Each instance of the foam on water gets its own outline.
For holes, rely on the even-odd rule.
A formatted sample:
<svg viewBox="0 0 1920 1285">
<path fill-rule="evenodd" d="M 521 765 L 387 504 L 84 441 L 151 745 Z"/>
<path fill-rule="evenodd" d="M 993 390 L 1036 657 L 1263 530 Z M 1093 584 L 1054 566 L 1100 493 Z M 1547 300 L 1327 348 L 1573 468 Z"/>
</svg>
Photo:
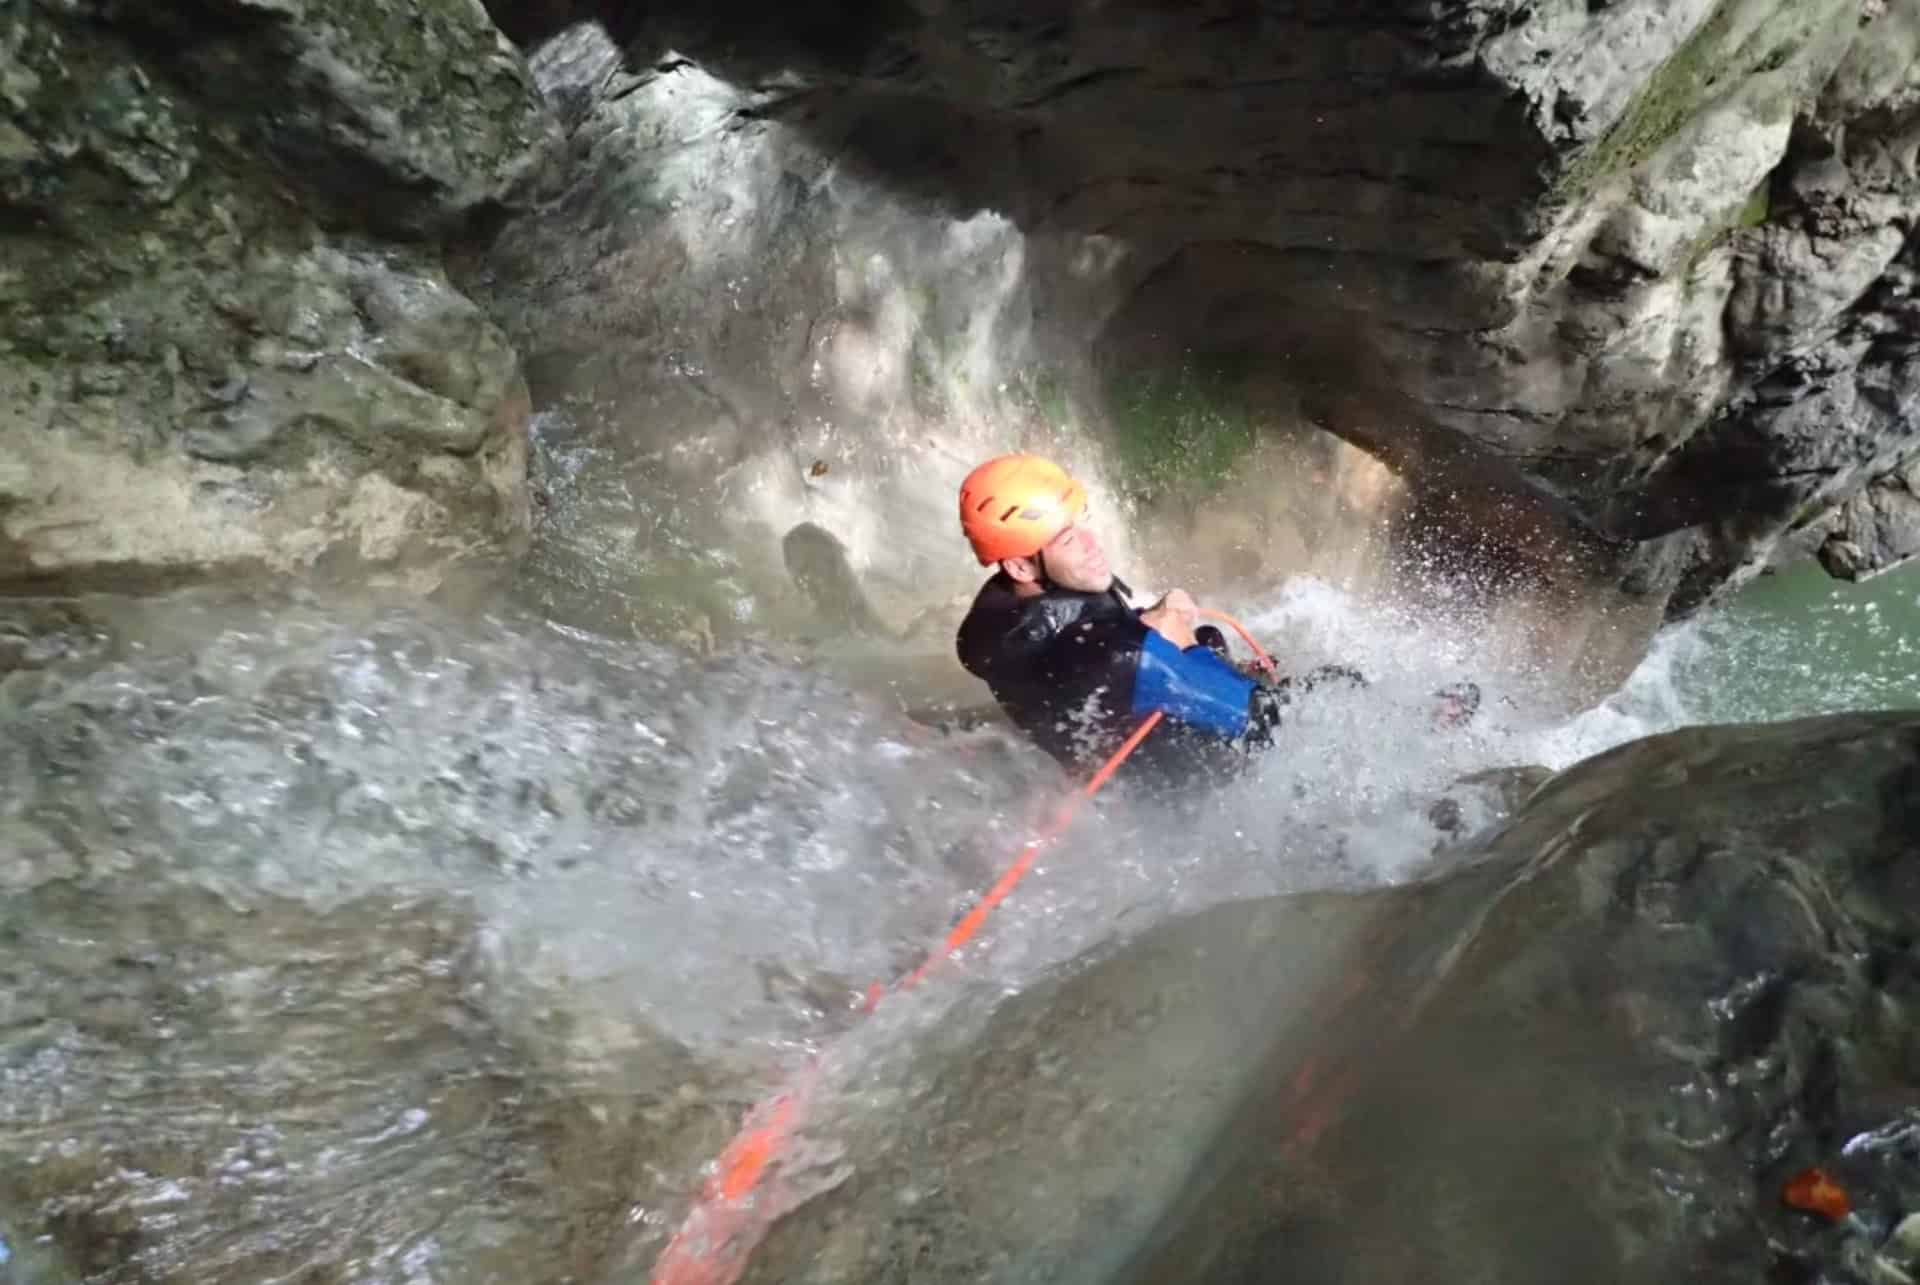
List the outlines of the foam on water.
<svg viewBox="0 0 1920 1285">
<path fill-rule="evenodd" d="M 1361 668 L 1370 684 L 1296 704 L 1276 746 L 1240 780 L 1187 807 L 1169 808 L 1117 787 L 1099 797 L 955 963 L 909 999 L 859 1021 L 865 986 L 904 975 L 1005 865 L 1069 785 L 1051 762 L 1003 726 L 939 734 L 776 646 L 737 646 L 703 658 L 515 616 L 462 621 L 426 608 L 347 612 L 308 603 L 265 608 L 189 595 L 104 612 L 110 623 L 24 650 L 32 665 L 0 678 L 0 868 L 23 947 L 8 1003 L 52 1016 L 42 1034 L 0 1049 L 13 1117 L 40 1120 L 34 1135 L 0 1129 L 0 1159 L 32 1174 L 46 1129 L 114 1156 L 99 1103 L 145 1091 L 163 1039 L 170 1086 L 264 1075 L 291 1099 L 309 1082 L 361 1086 L 360 1123 L 336 1132 L 328 1114 L 276 1124 L 325 1181 L 349 1185 L 396 1146 L 452 1174 L 461 1153 L 437 1131 L 468 1099 L 432 1097 L 482 1066 L 450 1010 L 478 1023 L 558 1111 L 596 1091 L 624 1101 L 671 1102 L 691 1083 L 765 1084 L 821 1047 L 849 1069 L 838 1110 L 879 1112 L 924 1089 L 901 1059 L 927 1032 L 986 1019 L 982 998 L 1020 989 L 1046 968 L 1180 914 L 1239 897 L 1405 881 L 1428 869 L 1440 839 L 1427 807 L 1461 775 L 1519 764 L 1562 768 L 1601 749 L 1691 720 L 1714 665 L 1780 640 L 1729 618 L 1667 632 L 1619 694 L 1572 719 L 1539 711 L 1536 677 L 1490 653 L 1473 626 L 1297 579 L 1269 603 L 1232 606 L 1294 671 L 1335 660 Z M 236 1263 L 290 1237 L 338 1238 L 286 1190 L 227 1175 L 220 1190 L 253 1201 L 260 1234 L 142 1221 L 142 1235 L 187 1262 L 217 1241 Z M 60 1017 L 102 1007 L 96 943 L 159 974 L 121 969 L 114 984 L 138 989 L 154 974 L 200 999 L 156 1028 L 114 1026 L 147 1000 L 114 998 L 97 1031 Z M 387 1256 L 419 1253 L 458 1278 L 500 1223 L 414 1237 L 414 1214 L 390 1201 L 382 1224 L 357 1224 Z M 390 1165 L 395 1202 L 432 1189 L 528 1231 L 537 1216 L 483 1171 L 429 1185 Z M 249 1128 L 194 1106 L 141 1132 L 184 1155 L 225 1155 Z M 697 1160 L 672 1154 L 629 1194 L 652 1233 L 695 1181 Z M 1465 677 L 1482 685 L 1482 712 L 1465 730 L 1432 726 L 1433 691 Z M 128 1205 L 197 1177 L 153 1164 L 124 1193 Z M 265 983 L 289 949 L 312 995 Z M 334 1038 L 340 995 L 377 1030 Z M 831 1136 L 820 1141 L 817 1181 L 838 1180 Z M 249 1062 L 248 1049 L 318 1049 Z M 434 1125 L 393 1132 L 432 1104 Z"/>
<path fill-rule="evenodd" d="M 8 679 L 5 822 L 17 852 L 40 855 L 16 873 L 18 887 L 81 864 L 88 878 L 110 881 L 140 869 L 236 900 L 284 896 L 324 910 L 377 888 L 454 894 L 481 908 L 500 972 L 545 991 L 591 992 L 696 1044 L 797 1040 L 868 985 L 904 972 L 1009 859 L 1070 785 L 1048 761 L 1004 727 L 940 735 L 770 649 L 739 647 L 707 660 L 522 619 L 462 625 L 420 610 L 345 620 L 311 608 L 216 614 L 186 598 L 143 611 L 144 640 L 110 663 L 85 660 Z M 1004 985 L 1113 935 L 1227 898 L 1405 879 L 1425 866 L 1439 837 L 1424 811 L 1438 792 L 1469 771 L 1536 762 L 1553 768 L 1683 718 L 1671 671 L 1686 638 L 1665 639 L 1618 697 L 1572 721 L 1541 721 L 1460 630 L 1298 580 L 1275 601 L 1246 614 L 1249 626 L 1303 666 L 1337 658 L 1367 673 L 1366 690 L 1330 692 L 1296 705 L 1276 745 L 1242 780 L 1177 811 L 1114 789 L 1087 809 L 969 955 L 972 968 Z M 1485 690 L 1481 714 L 1468 729 L 1438 732 L 1430 723 L 1434 689 L 1469 676 Z"/>
<path fill-rule="evenodd" d="M 1430 868 L 1444 836 L 1429 815 L 1430 806 L 1460 778 L 1492 769 L 1537 766 L 1558 770 L 1605 748 L 1685 722 L 1687 707 L 1674 680 L 1676 658 L 1687 647 L 1685 631 L 1662 638 L 1620 694 L 1572 719 L 1535 709 L 1539 678 L 1490 651 L 1472 624 L 1361 596 L 1309 577 L 1297 577 L 1270 602 L 1234 608 L 1294 674 L 1326 662 L 1352 665 L 1368 678 L 1365 689 L 1329 686 L 1294 704 L 1273 749 L 1259 757 L 1243 778 L 1178 809 L 1110 786 L 999 912 L 969 959 L 974 970 L 1006 986 L 1107 939 L 1229 899 L 1317 889 L 1356 888 L 1409 879 Z M 1476 681 L 1484 692 L 1480 714 L 1465 728 L 1441 729 L 1433 721 L 1438 689 L 1465 679 Z M 1026 795 L 1029 808 L 1051 796 L 1037 786 Z"/>
</svg>

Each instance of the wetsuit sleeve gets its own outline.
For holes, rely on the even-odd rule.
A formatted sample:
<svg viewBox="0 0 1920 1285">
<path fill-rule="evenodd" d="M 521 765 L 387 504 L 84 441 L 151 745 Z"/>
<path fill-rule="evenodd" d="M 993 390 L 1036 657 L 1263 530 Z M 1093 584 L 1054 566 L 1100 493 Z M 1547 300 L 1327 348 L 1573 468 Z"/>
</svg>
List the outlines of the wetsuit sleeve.
<svg viewBox="0 0 1920 1285">
<path fill-rule="evenodd" d="M 1248 729 L 1250 699 L 1255 685 L 1205 646 L 1184 651 L 1156 631 L 1148 630 L 1140 646 L 1133 688 L 1132 713 L 1142 715 L 1158 710 L 1182 723 L 1230 739 L 1243 735 Z"/>
</svg>

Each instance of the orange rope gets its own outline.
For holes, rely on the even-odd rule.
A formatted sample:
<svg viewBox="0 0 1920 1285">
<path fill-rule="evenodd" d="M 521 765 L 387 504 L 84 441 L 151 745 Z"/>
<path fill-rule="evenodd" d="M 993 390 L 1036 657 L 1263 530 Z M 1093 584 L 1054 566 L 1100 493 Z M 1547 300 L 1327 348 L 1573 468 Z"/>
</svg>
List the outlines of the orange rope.
<svg viewBox="0 0 1920 1285">
<path fill-rule="evenodd" d="M 721 1153 L 691 1210 L 654 1267 L 651 1285 L 732 1285 L 745 1269 L 749 1254 L 787 1206 L 778 1192 L 760 1192 L 761 1181 L 798 1126 L 801 1104 L 818 1072 L 818 1062 L 810 1064 L 796 1082 L 750 1110 L 737 1135 Z M 888 994 L 913 987 L 941 962 L 974 938 L 989 917 L 1028 873 L 1041 850 L 1066 830 L 1085 801 L 1095 795 L 1162 720 L 1162 711 L 1148 715 L 1082 787 L 1068 797 L 1042 832 L 1023 846 L 1014 862 L 917 968 L 890 989 L 878 982 L 868 989 L 866 1011 L 871 1013 Z M 1270 669 L 1274 663 L 1242 624 L 1225 613 L 1203 609 L 1201 613 L 1231 626 L 1255 653 L 1255 664 Z"/>
<path fill-rule="evenodd" d="M 1276 667 L 1272 658 L 1261 646 L 1246 627 L 1233 617 L 1225 612 L 1202 608 L 1198 613 L 1226 624 L 1237 632 L 1254 654 L 1256 667 L 1270 671 Z"/>
<path fill-rule="evenodd" d="M 651 1285 L 731 1285 L 745 1269 L 748 1255 L 785 1207 L 777 1193 L 758 1192 L 762 1179 L 798 1126 L 801 1102 L 817 1073 L 817 1063 L 809 1066 L 799 1081 L 751 1109 L 739 1132 L 718 1157 L 697 1201 L 654 1267 Z M 1024 845 L 1014 863 L 921 964 L 894 987 L 896 993 L 916 985 L 934 967 L 974 937 L 991 913 L 1026 875 L 1041 849 L 1065 830 L 1086 800 L 1098 792 L 1162 719 L 1161 711 L 1150 713 L 1081 789 L 1070 795 L 1042 833 Z M 889 991 L 877 982 L 869 989 L 866 1010 L 872 1012 Z"/>
<path fill-rule="evenodd" d="M 1100 790 L 1123 763 L 1161 720 L 1164 714 L 1157 710 L 1148 715 L 1080 791 L 1070 796 L 1045 830 L 1024 846 L 1016 860 L 981 900 L 954 928 L 932 954 L 902 982 L 900 990 L 915 985 L 932 968 L 975 936 L 988 916 L 1012 891 L 1028 871 L 1041 848 L 1066 829 L 1082 803 Z M 869 991 L 869 1011 L 878 1004 L 879 995 Z"/>
</svg>

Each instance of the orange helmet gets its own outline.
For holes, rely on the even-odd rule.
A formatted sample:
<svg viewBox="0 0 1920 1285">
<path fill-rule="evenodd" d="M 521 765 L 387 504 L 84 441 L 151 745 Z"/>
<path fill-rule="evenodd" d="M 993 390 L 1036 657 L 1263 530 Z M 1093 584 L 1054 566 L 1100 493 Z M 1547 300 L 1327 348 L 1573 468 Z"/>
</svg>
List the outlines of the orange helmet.
<svg viewBox="0 0 1920 1285">
<path fill-rule="evenodd" d="M 1042 457 L 1024 454 L 1007 454 L 992 459 L 976 467 L 963 482 L 960 493 L 960 523 L 980 562 L 985 566 L 1013 557 L 1032 557 L 1087 512 L 1087 496 L 1083 487 L 1061 468 Z"/>
</svg>

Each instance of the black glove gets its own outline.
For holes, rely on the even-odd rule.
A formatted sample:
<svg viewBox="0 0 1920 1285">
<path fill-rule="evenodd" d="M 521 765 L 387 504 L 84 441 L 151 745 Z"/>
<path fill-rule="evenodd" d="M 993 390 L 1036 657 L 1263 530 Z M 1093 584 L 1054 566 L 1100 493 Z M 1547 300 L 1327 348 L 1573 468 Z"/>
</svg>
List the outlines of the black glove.
<svg viewBox="0 0 1920 1285">
<path fill-rule="evenodd" d="M 1248 722 L 1245 744 L 1248 751 L 1272 747 L 1275 732 L 1282 723 L 1282 712 L 1287 702 L 1284 692 L 1257 683 L 1249 695 Z"/>
</svg>

